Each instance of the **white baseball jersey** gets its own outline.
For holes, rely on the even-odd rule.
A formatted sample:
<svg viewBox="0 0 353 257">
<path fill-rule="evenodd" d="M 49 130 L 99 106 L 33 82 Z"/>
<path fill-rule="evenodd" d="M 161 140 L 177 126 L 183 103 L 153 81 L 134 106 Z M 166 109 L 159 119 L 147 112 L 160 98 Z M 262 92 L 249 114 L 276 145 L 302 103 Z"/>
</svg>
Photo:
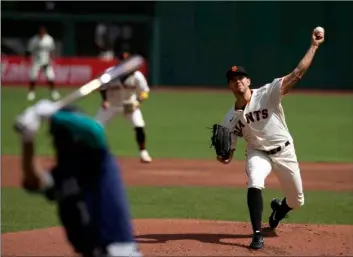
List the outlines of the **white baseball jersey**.
<svg viewBox="0 0 353 257">
<path fill-rule="evenodd" d="M 233 142 L 233 146 L 235 149 L 238 137 L 243 137 L 247 143 L 248 148 L 252 149 L 269 151 L 275 148 L 275 147 L 283 145 L 286 141 L 290 141 L 292 143 L 293 140 L 288 130 L 283 109 L 281 103 L 282 96 L 281 93 L 281 88 L 282 78 L 278 78 L 258 89 L 253 89 L 250 102 L 245 106 L 244 110 L 235 110 L 234 106 L 229 110 L 224 119 L 223 124 L 226 127 L 232 132 Z"/>
<path fill-rule="evenodd" d="M 55 44 L 54 40 L 50 35 L 46 34 L 41 38 L 37 35 L 31 38 L 28 44 L 28 50 L 32 55 L 34 59 L 32 60 L 36 63 L 43 65 L 49 64 L 51 60 L 51 53 L 55 48 Z"/>
<path fill-rule="evenodd" d="M 120 80 L 116 80 L 108 84 L 107 87 L 102 88 L 103 90 L 108 87 L 107 94 L 107 99 L 111 104 L 113 106 L 121 106 L 124 100 L 130 100 L 134 101 L 137 100 L 137 95 L 143 92 L 149 92 L 150 90 L 146 79 L 144 75 L 140 71 L 136 71 L 129 76 L 122 82 Z"/>
</svg>

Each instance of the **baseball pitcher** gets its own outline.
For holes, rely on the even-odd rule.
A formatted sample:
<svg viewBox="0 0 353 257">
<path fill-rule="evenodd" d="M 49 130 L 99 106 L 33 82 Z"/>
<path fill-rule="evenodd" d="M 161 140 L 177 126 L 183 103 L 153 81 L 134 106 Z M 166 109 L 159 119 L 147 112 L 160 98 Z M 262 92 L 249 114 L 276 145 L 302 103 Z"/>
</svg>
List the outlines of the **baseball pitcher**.
<svg viewBox="0 0 353 257">
<path fill-rule="evenodd" d="M 58 109 L 56 104 L 47 100 L 42 100 L 28 108 L 16 118 L 15 127 L 21 138 L 22 154 L 23 187 L 29 192 L 44 194 L 47 199 L 56 203 L 60 220 L 65 230 L 67 238 L 76 252 L 85 257 L 136 256 L 142 256 L 137 248 L 133 234 L 128 204 L 119 168 L 114 157 L 109 150 L 103 128 L 98 122 L 71 106 Z M 45 172 L 35 165 L 35 159 L 34 135 L 39 128 L 41 120 L 49 121 L 50 133 L 56 154 L 56 165 L 49 171 Z"/>
<path fill-rule="evenodd" d="M 233 66 L 226 74 L 228 85 L 235 97 L 236 101 L 226 115 L 220 128 L 225 127 L 230 131 L 232 137 L 230 150 L 228 152 L 228 137 L 227 130 L 213 130 L 213 141 L 217 137 L 217 133 L 222 132 L 221 136 L 224 140 L 219 139 L 223 146 L 218 146 L 217 153 L 224 147 L 226 155 L 217 156 L 217 160 L 225 164 L 229 163 L 233 156 L 238 138 L 243 138 L 247 142 L 246 155 L 246 171 L 248 178 L 248 187 L 247 200 L 253 232 L 253 237 L 249 248 L 260 249 L 265 245 L 262 233 L 262 220 L 263 204 L 262 191 L 265 187 L 265 180 L 273 168 L 283 188 L 285 197 L 282 201 L 274 198 L 271 202 L 272 213 L 269 218 L 269 225 L 272 229 L 276 228 L 281 220 L 293 209 L 298 208 L 304 204 L 304 197 L 301 176 L 293 140 L 286 123 L 284 112 L 281 102 L 284 96 L 288 94 L 291 89 L 303 76 L 311 64 L 315 54 L 320 45 L 324 40 L 324 31 L 321 27 L 313 30 L 310 48 L 296 68 L 286 76 L 277 78 L 257 89 L 251 89 L 251 80 L 249 75 L 243 67 Z"/>
<path fill-rule="evenodd" d="M 116 80 L 108 84 L 107 87 L 103 87 L 100 91 L 102 99 L 102 104 L 97 113 L 95 118 L 102 124 L 105 125 L 117 114 L 123 114 L 130 120 L 135 131 L 135 138 L 137 142 L 140 153 L 140 161 L 146 163 L 150 163 L 152 159 L 146 148 L 146 143 L 145 122 L 140 107 L 141 103 L 148 98 L 150 90 L 146 79 L 140 71 L 134 71 L 134 72 Z M 123 60 L 129 57 L 129 53 L 125 52 L 118 58 Z"/>
<path fill-rule="evenodd" d="M 30 101 L 34 100 L 36 96 L 35 93 L 35 89 L 36 81 L 38 77 L 40 70 L 42 70 L 46 77 L 51 91 L 51 95 L 54 100 L 59 100 L 60 96 L 54 85 L 55 75 L 52 63 L 53 52 L 55 48 L 55 44 L 54 40 L 47 32 L 46 28 L 42 26 L 39 30 L 39 33 L 30 39 L 28 46 L 27 53 L 26 51 L 27 56 L 32 56 L 32 63 L 29 76 L 30 77 L 29 92 L 26 98 Z"/>
</svg>

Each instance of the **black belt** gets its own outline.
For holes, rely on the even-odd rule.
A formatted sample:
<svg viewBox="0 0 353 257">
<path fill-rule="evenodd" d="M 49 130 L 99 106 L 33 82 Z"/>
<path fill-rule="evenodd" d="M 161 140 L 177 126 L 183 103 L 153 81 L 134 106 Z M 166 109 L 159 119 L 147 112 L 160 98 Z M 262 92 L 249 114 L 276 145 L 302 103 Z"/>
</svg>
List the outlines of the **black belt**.
<svg viewBox="0 0 353 257">
<path fill-rule="evenodd" d="M 282 149 L 282 147 L 280 146 L 276 148 L 268 151 L 262 151 L 270 155 L 272 155 L 277 153 L 281 151 Z M 285 143 L 283 148 L 289 145 L 291 143 L 288 141 L 286 142 Z"/>
</svg>

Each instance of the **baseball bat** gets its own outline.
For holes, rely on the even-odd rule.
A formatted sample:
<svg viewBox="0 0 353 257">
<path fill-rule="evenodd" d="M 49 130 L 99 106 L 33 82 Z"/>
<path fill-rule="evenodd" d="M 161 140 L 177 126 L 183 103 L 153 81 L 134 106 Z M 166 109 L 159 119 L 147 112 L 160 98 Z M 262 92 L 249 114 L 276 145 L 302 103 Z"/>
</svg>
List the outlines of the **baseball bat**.
<svg viewBox="0 0 353 257">
<path fill-rule="evenodd" d="M 134 55 L 124 60 L 117 65 L 109 69 L 97 78 L 90 81 L 75 91 L 60 100 L 56 102 L 58 109 L 62 108 L 86 96 L 94 91 L 98 89 L 102 86 L 123 75 L 127 74 L 136 70 L 141 66 L 143 62 L 143 58 L 138 55 Z"/>
</svg>

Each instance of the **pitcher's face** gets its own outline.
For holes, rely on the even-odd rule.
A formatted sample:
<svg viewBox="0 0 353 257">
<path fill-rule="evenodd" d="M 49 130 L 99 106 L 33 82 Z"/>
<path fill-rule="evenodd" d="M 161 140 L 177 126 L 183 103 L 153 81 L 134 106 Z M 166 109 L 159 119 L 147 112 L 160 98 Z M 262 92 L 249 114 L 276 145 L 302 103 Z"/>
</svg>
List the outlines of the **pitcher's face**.
<svg viewBox="0 0 353 257">
<path fill-rule="evenodd" d="M 39 30 L 39 37 L 42 38 L 47 34 L 46 28 L 44 27 L 40 27 Z"/>
<path fill-rule="evenodd" d="M 230 79 L 228 83 L 228 87 L 236 94 L 243 94 L 248 90 L 251 83 L 251 79 L 243 75 L 238 75 L 236 76 L 235 76 L 231 79 Z"/>
</svg>

